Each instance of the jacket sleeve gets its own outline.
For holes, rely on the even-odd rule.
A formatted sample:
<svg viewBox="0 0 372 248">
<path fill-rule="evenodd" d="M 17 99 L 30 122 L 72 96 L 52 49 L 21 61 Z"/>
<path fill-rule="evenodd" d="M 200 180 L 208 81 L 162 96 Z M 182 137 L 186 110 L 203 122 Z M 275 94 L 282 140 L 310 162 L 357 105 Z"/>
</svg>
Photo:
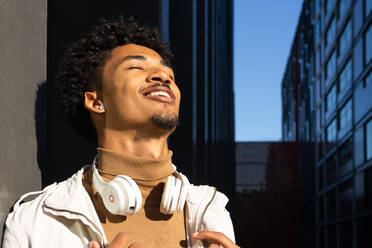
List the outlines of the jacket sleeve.
<svg viewBox="0 0 372 248">
<path fill-rule="evenodd" d="M 225 195 L 217 191 L 214 198 L 208 207 L 205 213 L 203 218 L 203 222 L 204 230 L 220 232 L 224 234 L 229 238 L 235 243 L 235 238 L 233 226 L 230 216 L 229 212 L 225 209 L 228 199 Z"/>
<path fill-rule="evenodd" d="M 14 224 L 8 215 L 7 221 L 6 219 L 4 234 L 3 232 L 2 248 L 20 248 L 22 247 L 20 243 L 21 243 L 18 236 L 16 231 L 14 228 Z"/>
<path fill-rule="evenodd" d="M 24 229 L 18 220 L 23 220 L 25 215 L 19 212 L 20 206 L 24 203 L 26 198 L 30 196 L 35 196 L 40 194 L 47 190 L 48 186 L 44 190 L 32 192 L 27 193 L 21 196 L 12 207 L 11 211 L 8 215 L 5 223 L 3 236 L 2 241 L 2 248 L 24 248 L 29 246 L 26 237 L 24 233 Z M 56 184 L 51 184 L 54 185 Z"/>
</svg>

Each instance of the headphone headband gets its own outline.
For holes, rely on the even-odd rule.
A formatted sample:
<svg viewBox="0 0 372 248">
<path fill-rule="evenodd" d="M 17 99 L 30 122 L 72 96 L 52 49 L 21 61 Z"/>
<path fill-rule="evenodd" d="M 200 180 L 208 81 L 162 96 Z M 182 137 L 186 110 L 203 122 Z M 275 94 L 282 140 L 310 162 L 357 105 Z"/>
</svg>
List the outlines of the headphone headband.
<svg viewBox="0 0 372 248">
<path fill-rule="evenodd" d="M 142 204 L 142 197 L 141 192 L 134 180 L 125 175 L 119 175 L 109 182 L 105 182 L 98 173 L 97 164 L 97 155 L 96 155 L 92 164 L 93 176 L 92 180 L 94 186 L 101 197 L 107 210 L 113 214 L 120 215 L 130 215 L 138 212 Z M 175 171 L 172 175 L 168 177 L 167 182 L 164 187 L 162 198 L 160 206 L 160 211 L 165 214 L 173 214 L 174 210 L 182 211 L 186 200 L 187 193 L 189 182 L 187 178 L 181 173 L 177 172 L 176 167 L 172 164 Z"/>
</svg>

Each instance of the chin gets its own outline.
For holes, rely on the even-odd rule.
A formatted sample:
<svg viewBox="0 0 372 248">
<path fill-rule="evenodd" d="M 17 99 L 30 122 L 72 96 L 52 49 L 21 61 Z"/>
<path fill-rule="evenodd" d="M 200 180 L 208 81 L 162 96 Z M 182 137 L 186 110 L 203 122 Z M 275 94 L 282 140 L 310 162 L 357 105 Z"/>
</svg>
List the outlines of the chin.
<svg viewBox="0 0 372 248">
<path fill-rule="evenodd" d="M 154 114 L 150 117 L 150 121 L 158 128 L 164 130 L 168 130 L 173 132 L 178 124 L 178 117 L 177 115 L 173 115 L 169 113 L 162 113 L 160 114 Z"/>
</svg>

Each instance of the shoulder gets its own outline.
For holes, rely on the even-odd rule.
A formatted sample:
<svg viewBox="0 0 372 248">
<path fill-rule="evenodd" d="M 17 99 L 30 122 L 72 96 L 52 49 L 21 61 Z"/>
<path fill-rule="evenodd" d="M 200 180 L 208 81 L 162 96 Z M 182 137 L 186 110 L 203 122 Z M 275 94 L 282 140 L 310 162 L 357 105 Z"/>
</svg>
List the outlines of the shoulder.
<svg viewBox="0 0 372 248">
<path fill-rule="evenodd" d="M 188 203 L 200 205 L 202 204 L 208 206 L 208 208 L 224 209 L 229 200 L 228 201 L 228 197 L 224 194 L 220 192 L 214 187 L 206 185 L 201 185 L 197 186 L 191 184 L 188 192 L 188 197 L 187 199 Z"/>
<path fill-rule="evenodd" d="M 42 205 L 47 196 L 53 189 L 56 185 L 56 183 L 48 186 L 40 191 L 36 191 L 27 193 L 21 196 L 11 208 L 9 213 L 5 222 L 5 227 L 3 235 L 3 247 L 23 247 L 26 242 L 27 244 L 27 236 L 24 234 L 32 232 L 33 224 L 33 219 L 37 216 L 42 212 Z"/>
<path fill-rule="evenodd" d="M 43 203 L 49 194 L 50 195 L 57 187 L 57 183 L 53 183 L 40 191 L 36 191 L 27 193 L 21 196 L 12 207 L 9 214 L 8 213 L 7 222 L 19 223 L 27 220 L 26 216 L 31 216 L 35 214 L 41 208 Z"/>
<path fill-rule="evenodd" d="M 73 193 L 77 180 L 81 176 L 83 169 L 78 172 L 68 179 L 59 183 L 54 183 L 46 187 L 42 190 L 27 193 L 21 196 L 12 207 L 5 222 L 4 243 L 8 240 L 17 240 L 17 243 L 22 244 L 27 243 L 28 236 L 32 234 L 35 229 L 42 226 L 46 223 L 49 223 L 51 218 L 44 210 L 45 203 L 51 200 L 56 201 L 59 199 L 68 197 Z M 13 245 L 8 247 L 14 247 Z"/>
<path fill-rule="evenodd" d="M 46 187 L 40 191 L 30 192 L 25 194 L 20 197 L 18 201 L 14 204 L 8 216 L 8 220 L 10 218 L 17 222 L 24 216 L 35 214 L 42 208 L 45 202 L 49 202 L 53 201 L 56 202 L 59 200 L 68 198 L 73 196 L 78 189 L 81 188 L 82 183 L 81 180 L 84 171 L 89 167 L 85 166 L 69 178 L 61 182 L 57 183 L 56 182 Z"/>
<path fill-rule="evenodd" d="M 234 232 L 232 222 L 230 217 L 230 213 L 225 208 L 229 200 L 226 195 L 218 191 L 213 187 L 205 185 L 198 186 L 190 185 L 190 187 L 187 201 L 189 214 L 191 221 L 191 232 L 204 230 L 222 232 L 232 240 L 235 241 Z"/>
</svg>

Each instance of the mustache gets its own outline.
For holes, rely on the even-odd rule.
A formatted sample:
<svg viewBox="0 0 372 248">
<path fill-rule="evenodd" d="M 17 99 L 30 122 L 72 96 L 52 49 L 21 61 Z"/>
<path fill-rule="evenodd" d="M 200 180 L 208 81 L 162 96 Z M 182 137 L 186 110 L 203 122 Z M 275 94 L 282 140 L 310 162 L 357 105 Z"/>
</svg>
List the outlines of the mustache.
<svg viewBox="0 0 372 248">
<path fill-rule="evenodd" d="M 160 86 L 165 87 L 169 89 L 170 89 L 170 86 L 166 83 L 156 83 L 152 85 L 146 88 L 146 89 L 150 89 L 151 88 Z"/>
</svg>

